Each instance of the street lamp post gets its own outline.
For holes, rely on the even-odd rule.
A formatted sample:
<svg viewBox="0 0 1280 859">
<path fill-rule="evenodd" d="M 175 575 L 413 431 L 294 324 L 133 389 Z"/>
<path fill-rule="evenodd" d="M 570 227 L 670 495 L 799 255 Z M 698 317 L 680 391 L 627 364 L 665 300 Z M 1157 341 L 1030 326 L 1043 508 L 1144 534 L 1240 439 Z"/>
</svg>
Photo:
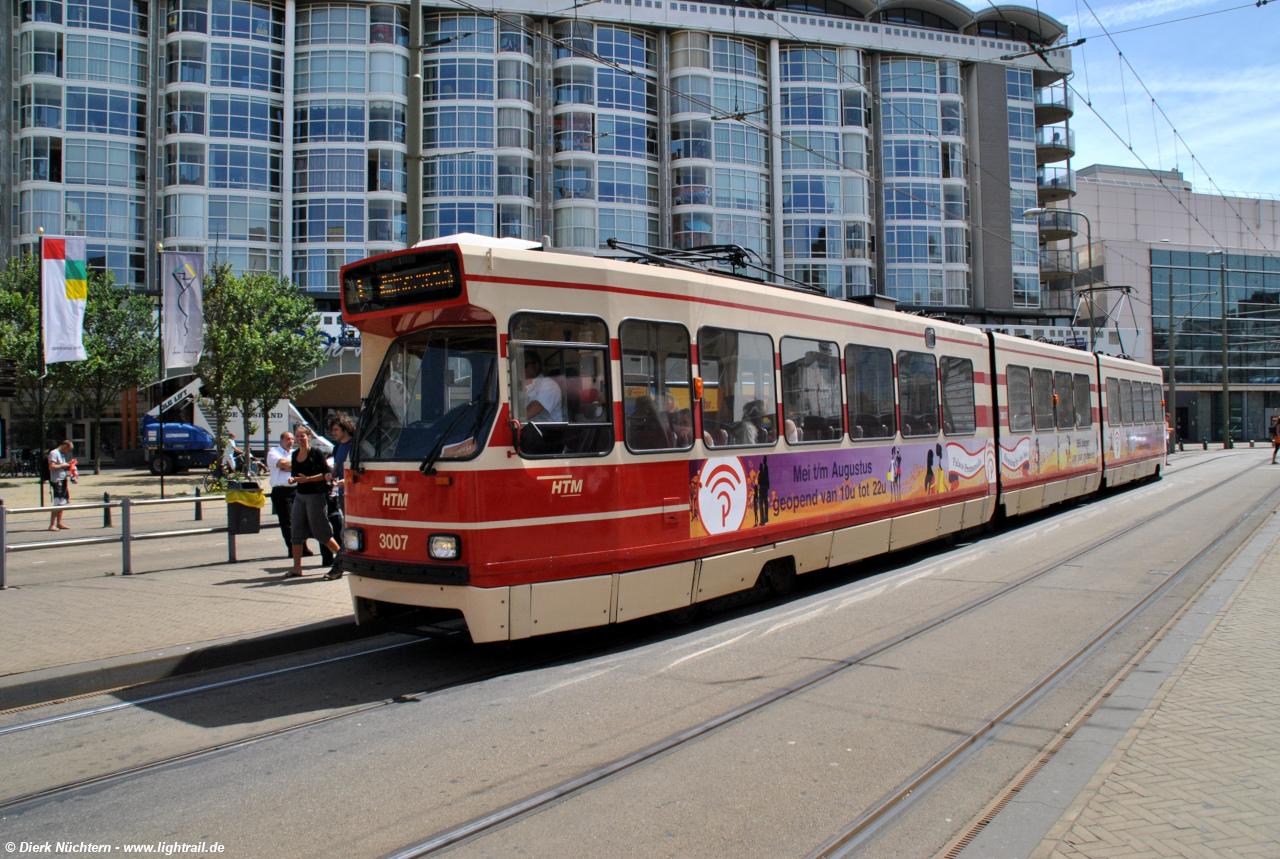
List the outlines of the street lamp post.
<svg viewBox="0 0 1280 859">
<path fill-rule="evenodd" d="M 1222 425 L 1224 441 L 1224 449 L 1232 448 L 1233 444 L 1230 432 L 1229 402 L 1228 352 L 1227 292 L 1225 282 L 1225 269 L 1226 253 L 1221 249 L 1216 249 L 1206 253 L 1206 257 L 1218 256 L 1220 265 L 1221 313 L 1222 387 L 1223 410 L 1222 419 Z"/>
<path fill-rule="evenodd" d="M 1079 211 L 1063 208 L 1032 207 L 1023 211 L 1023 218 L 1036 217 L 1052 212 L 1061 212 L 1081 217 L 1085 220 L 1087 233 L 1089 278 L 1088 285 L 1089 315 L 1089 325 L 1090 331 L 1088 352 L 1094 353 L 1096 344 L 1095 321 L 1094 286 L 1094 272 L 1091 231 L 1091 222 L 1087 215 Z M 1073 296 L 1076 294 L 1073 286 Z"/>
<path fill-rule="evenodd" d="M 1168 367 L 1169 375 L 1167 413 L 1170 430 L 1170 436 L 1168 446 L 1169 453 L 1173 453 L 1176 449 L 1178 431 L 1177 426 L 1176 403 L 1176 364 L 1173 269 L 1169 268 L 1169 299 Z"/>
</svg>

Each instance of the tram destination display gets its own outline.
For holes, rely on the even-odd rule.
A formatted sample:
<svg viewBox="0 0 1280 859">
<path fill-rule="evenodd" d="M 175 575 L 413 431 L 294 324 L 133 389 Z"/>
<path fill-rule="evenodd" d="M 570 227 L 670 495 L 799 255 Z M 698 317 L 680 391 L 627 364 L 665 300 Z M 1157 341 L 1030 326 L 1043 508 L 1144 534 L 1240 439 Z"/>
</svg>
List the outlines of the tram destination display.
<svg viewBox="0 0 1280 859">
<path fill-rule="evenodd" d="M 398 254 L 376 259 L 346 269 L 343 280 L 347 312 L 357 314 L 409 306 L 454 298 L 461 294 L 461 281 L 456 255 L 446 251 L 433 251 L 414 254 Z"/>
</svg>

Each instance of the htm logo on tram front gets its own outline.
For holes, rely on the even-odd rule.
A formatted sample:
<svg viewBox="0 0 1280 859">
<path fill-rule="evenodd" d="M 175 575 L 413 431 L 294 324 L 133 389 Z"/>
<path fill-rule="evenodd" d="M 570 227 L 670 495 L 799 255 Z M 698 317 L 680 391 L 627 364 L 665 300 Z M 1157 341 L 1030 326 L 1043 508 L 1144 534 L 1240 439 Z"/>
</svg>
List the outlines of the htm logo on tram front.
<svg viewBox="0 0 1280 859">
<path fill-rule="evenodd" d="M 581 495 L 584 481 L 580 479 L 575 479 L 570 475 L 542 475 L 537 477 L 538 480 L 551 482 L 551 495 L 562 497 L 576 497 Z"/>
<path fill-rule="evenodd" d="M 374 491 L 378 492 L 382 494 L 382 507 L 402 510 L 408 508 L 409 496 L 407 492 L 402 492 L 395 488 L 387 487 L 374 487 Z"/>
</svg>

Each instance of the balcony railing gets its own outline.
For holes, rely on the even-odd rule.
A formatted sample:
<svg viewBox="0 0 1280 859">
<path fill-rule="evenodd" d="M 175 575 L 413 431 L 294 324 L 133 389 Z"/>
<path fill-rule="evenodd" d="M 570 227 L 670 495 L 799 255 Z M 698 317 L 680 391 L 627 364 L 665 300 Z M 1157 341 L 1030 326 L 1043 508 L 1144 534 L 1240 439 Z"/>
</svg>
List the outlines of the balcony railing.
<svg viewBox="0 0 1280 859">
<path fill-rule="evenodd" d="M 1041 239 L 1047 242 L 1058 241 L 1071 238 L 1078 234 L 1075 224 L 1075 216 L 1065 211 L 1050 211 L 1039 216 L 1038 223 Z"/>
<path fill-rule="evenodd" d="M 1041 204 L 1066 199 L 1076 194 L 1076 182 L 1074 172 L 1064 167 L 1042 167 L 1037 170 L 1037 177 L 1038 199 Z"/>
<path fill-rule="evenodd" d="M 1060 126 L 1047 126 L 1038 129 L 1036 137 L 1036 156 L 1038 165 L 1062 161 L 1071 158 L 1075 153 L 1075 138 L 1074 131 Z"/>
<path fill-rule="evenodd" d="M 1066 281 L 1057 285 L 1071 286 L 1071 280 L 1077 272 L 1075 268 L 1073 252 L 1069 249 L 1042 249 L 1040 256 L 1040 272 L 1042 281 Z"/>
<path fill-rule="evenodd" d="M 1035 119 L 1037 125 L 1045 125 L 1064 121 L 1074 115 L 1074 101 L 1073 94 L 1064 83 L 1037 89 L 1034 96 L 1035 102 Z"/>
</svg>

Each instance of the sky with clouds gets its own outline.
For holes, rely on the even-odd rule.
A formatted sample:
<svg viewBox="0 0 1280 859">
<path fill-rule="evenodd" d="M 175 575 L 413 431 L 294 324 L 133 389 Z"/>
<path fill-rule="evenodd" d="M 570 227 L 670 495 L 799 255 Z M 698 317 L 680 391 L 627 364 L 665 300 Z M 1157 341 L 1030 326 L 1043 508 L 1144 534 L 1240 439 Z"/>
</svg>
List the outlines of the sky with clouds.
<svg viewBox="0 0 1280 859">
<path fill-rule="evenodd" d="M 1251 3 L 1193 0 L 1142 0 L 1135 2 L 1089 0 L 1020 0 L 1020 5 L 1038 9 L 1068 26 L 1068 40 L 1086 38 L 1086 44 L 1072 49 L 1076 100 L 1072 127 L 1076 130 L 1077 153 L 1071 164 L 1076 169 L 1097 163 L 1180 170 L 1199 192 L 1280 195 L 1280 0 L 1261 7 Z M 986 1 L 965 0 L 972 9 L 990 8 Z"/>
</svg>

